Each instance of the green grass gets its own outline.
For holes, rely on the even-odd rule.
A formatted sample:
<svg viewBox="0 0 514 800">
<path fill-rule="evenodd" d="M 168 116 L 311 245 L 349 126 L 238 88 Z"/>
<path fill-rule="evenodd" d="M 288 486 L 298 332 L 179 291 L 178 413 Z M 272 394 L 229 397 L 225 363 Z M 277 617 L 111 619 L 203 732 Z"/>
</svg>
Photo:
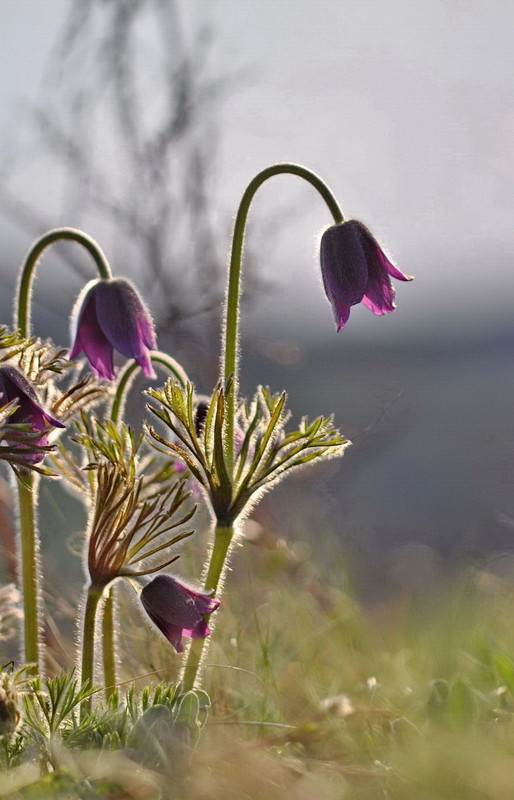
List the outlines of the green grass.
<svg viewBox="0 0 514 800">
<path fill-rule="evenodd" d="M 463 570 L 443 589 L 429 593 L 410 590 L 378 609 L 365 610 L 346 592 L 344 577 L 328 580 L 323 569 L 298 552 L 279 543 L 268 545 L 244 543 L 237 551 L 204 670 L 204 684 L 212 703 L 209 713 L 190 698 L 178 713 L 172 688 L 144 689 L 150 672 L 167 686 L 175 682 L 180 661 L 162 639 L 147 629 L 127 593 L 122 594 L 120 637 L 124 681 L 139 676 L 125 701 L 125 687 L 109 710 L 100 708 L 82 731 L 61 683 L 62 713 L 53 715 L 53 733 L 26 735 L 27 722 L 2 750 L 5 772 L 0 783 L 0 797 L 25 798 L 40 797 L 179 798 L 185 800 L 233 800 L 287 798 L 333 800 L 512 800 L 514 793 L 514 588 L 474 570 Z M 42 694 L 42 709 L 55 703 L 55 683 L 51 699 Z"/>
</svg>

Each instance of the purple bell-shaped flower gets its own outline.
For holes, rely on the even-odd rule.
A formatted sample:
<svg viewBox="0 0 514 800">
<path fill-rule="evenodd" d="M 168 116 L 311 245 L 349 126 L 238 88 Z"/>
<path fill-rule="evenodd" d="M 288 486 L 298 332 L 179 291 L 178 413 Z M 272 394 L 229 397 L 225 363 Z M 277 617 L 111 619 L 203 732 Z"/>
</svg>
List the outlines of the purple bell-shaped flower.
<svg viewBox="0 0 514 800">
<path fill-rule="evenodd" d="M 35 445 L 45 447 L 48 443 L 48 437 L 46 431 L 48 425 L 64 429 L 66 426 L 47 412 L 42 405 L 34 387 L 21 371 L 12 365 L 6 364 L 0 366 L 0 406 L 16 399 L 18 407 L 8 418 L 9 423 L 16 424 L 27 424 L 35 432 L 41 431 L 41 436 L 34 440 Z M 36 464 L 42 461 L 44 457 L 44 453 L 27 454 L 27 461 Z"/>
<path fill-rule="evenodd" d="M 357 220 L 349 220 L 325 229 L 321 240 L 320 253 L 322 276 L 326 295 L 331 304 L 338 331 L 342 330 L 349 317 L 351 306 L 361 302 L 375 314 L 380 315 L 392 312 L 395 308 L 394 300 L 395 292 L 390 277 L 409 282 L 412 278 L 401 273 L 390 261 L 373 235 L 363 223 Z"/>
<path fill-rule="evenodd" d="M 75 360 L 83 351 L 92 369 L 99 378 L 107 380 L 114 380 L 113 349 L 117 351 L 128 358 L 133 358 L 141 367 L 145 375 L 150 378 L 156 377 L 148 352 L 157 348 L 154 325 L 150 314 L 134 287 L 129 281 L 119 278 L 93 280 L 86 285 L 76 301 L 72 314 L 72 346 L 69 357 Z"/>
<path fill-rule="evenodd" d="M 214 612 L 220 605 L 219 601 L 212 598 L 208 594 L 196 591 L 171 576 L 161 574 L 156 577 L 142 589 L 141 600 L 144 608 L 151 620 L 169 641 L 178 653 L 183 653 L 182 635 L 193 639 L 204 638 L 212 632 L 203 617 Z"/>
</svg>

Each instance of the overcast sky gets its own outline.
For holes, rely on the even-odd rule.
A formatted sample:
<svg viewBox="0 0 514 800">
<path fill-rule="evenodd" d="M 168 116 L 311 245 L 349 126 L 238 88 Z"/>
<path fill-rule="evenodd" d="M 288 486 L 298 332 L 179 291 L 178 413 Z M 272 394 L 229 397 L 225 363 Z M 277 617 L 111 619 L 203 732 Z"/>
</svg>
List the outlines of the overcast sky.
<svg viewBox="0 0 514 800">
<path fill-rule="evenodd" d="M 227 215 L 234 214 L 241 192 L 254 173 L 275 161 L 298 161 L 312 168 L 329 182 L 347 215 L 360 217 L 377 233 L 402 270 L 416 276 L 415 284 L 398 286 L 398 311 L 385 321 L 371 320 L 363 307 L 352 311 L 352 335 L 375 334 L 379 322 L 384 337 L 455 326 L 463 334 L 483 325 L 493 329 L 510 318 L 514 294 L 514 46 L 514 3 L 508 0 L 362 0 L 358 3 L 327 0 L 181 0 L 182 21 L 190 33 L 206 22 L 214 31 L 212 71 L 246 70 L 248 78 L 228 95 L 220 128 L 222 152 L 220 169 Z M 290 326 L 333 329 L 329 310 L 321 293 L 315 255 L 317 234 L 331 220 L 313 190 L 304 190 L 296 177 L 275 179 L 275 187 L 264 188 L 255 207 L 255 219 L 285 212 L 284 229 L 267 269 L 280 288 L 267 313 L 276 312 Z M 67 0 L 4 0 L 0 33 L 0 132 L 4 156 L 16 147 L 23 128 L 24 104 L 37 98 L 47 57 L 59 31 Z M 24 175 L 27 191 L 31 192 L 31 171 Z"/>
</svg>

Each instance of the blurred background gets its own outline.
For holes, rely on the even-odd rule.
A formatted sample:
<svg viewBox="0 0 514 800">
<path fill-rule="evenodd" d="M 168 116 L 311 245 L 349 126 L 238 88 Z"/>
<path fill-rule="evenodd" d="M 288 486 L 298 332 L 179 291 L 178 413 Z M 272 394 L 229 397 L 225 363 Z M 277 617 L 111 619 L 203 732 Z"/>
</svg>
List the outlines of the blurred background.
<svg viewBox="0 0 514 800">
<path fill-rule="evenodd" d="M 414 283 L 398 285 L 396 312 L 381 319 L 356 306 L 344 331 L 336 336 L 329 306 L 323 294 L 316 251 L 321 229 L 332 222 L 315 192 L 290 175 L 262 187 L 251 210 L 246 252 L 243 317 L 243 390 L 250 394 L 258 382 L 287 391 L 294 416 L 330 414 L 355 445 L 339 460 L 285 482 L 256 512 L 260 534 L 300 542 L 327 565 L 344 562 L 360 595 L 372 601 L 409 587 L 430 587 L 462 560 L 510 578 L 514 545 L 514 268 L 514 48 L 514 5 L 507 0 L 360 0 L 204 0 L 22 0 L 4 5 L 0 33 L 0 225 L 2 256 L 0 305 L 3 321 L 9 323 L 17 270 L 34 237 L 63 224 L 84 229 L 102 245 L 116 274 L 131 276 L 145 296 L 158 324 L 160 346 L 182 361 L 202 392 L 209 392 L 217 376 L 219 318 L 232 223 L 242 192 L 255 173 L 272 162 L 297 161 L 318 172 L 331 186 L 347 216 L 363 219 Z M 69 311 L 85 280 L 95 277 L 90 263 L 74 245 L 63 245 L 44 256 L 34 294 L 35 333 L 67 345 Z M 81 523 L 73 521 L 58 486 L 43 486 L 43 533 L 48 555 L 58 566 L 63 536 L 69 539 Z M 134 419 L 144 410 L 134 401 Z"/>
</svg>

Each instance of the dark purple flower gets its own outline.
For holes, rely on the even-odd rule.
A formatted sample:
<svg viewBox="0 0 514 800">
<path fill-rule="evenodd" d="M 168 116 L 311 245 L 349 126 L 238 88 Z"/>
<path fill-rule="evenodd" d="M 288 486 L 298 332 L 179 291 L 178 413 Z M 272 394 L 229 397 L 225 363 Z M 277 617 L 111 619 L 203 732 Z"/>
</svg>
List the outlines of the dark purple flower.
<svg viewBox="0 0 514 800">
<path fill-rule="evenodd" d="M 84 352 L 93 371 L 101 379 L 112 380 L 115 376 L 113 365 L 113 350 L 115 349 L 128 358 L 133 358 L 141 367 L 145 375 L 152 379 L 155 375 L 148 352 L 157 348 L 154 325 L 150 314 L 132 284 L 124 279 L 97 279 L 86 285 L 77 300 L 72 313 L 72 347 L 69 358 L 74 359 Z"/>
<path fill-rule="evenodd" d="M 342 330 L 349 317 L 351 306 L 361 302 L 375 314 L 380 315 L 391 312 L 395 309 L 394 299 L 395 293 L 390 277 L 405 281 L 413 279 L 401 273 L 389 260 L 373 235 L 364 224 L 356 220 L 349 220 L 328 228 L 323 234 L 320 247 L 321 268 L 325 291 L 332 308 L 338 331 Z"/>
<path fill-rule="evenodd" d="M 43 407 L 32 384 L 21 371 L 11 365 L 2 365 L 0 369 L 0 405 L 4 405 L 13 400 L 17 401 L 18 408 L 9 416 L 8 421 L 13 424 L 28 424 L 34 432 L 42 431 L 42 435 L 33 442 L 39 446 L 46 446 L 49 440 L 46 431 L 48 425 L 60 428 L 66 427 L 63 423 L 51 416 Z M 27 456 L 27 461 L 36 464 L 43 460 L 45 453 L 33 453 Z"/>
<path fill-rule="evenodd" d="M 141 600 L 144 608 L 150 618 L 173 646 L 178 653 L 183 652 L 182 635 L 194 639 L 207 637 L 212 632 L 203 616 L 209 615 L 219 607 L 220 603 L 205 593 L 196 591 L 170 576 L 166 575 L 158 575 L 142 589 Z"/>
</svg>

